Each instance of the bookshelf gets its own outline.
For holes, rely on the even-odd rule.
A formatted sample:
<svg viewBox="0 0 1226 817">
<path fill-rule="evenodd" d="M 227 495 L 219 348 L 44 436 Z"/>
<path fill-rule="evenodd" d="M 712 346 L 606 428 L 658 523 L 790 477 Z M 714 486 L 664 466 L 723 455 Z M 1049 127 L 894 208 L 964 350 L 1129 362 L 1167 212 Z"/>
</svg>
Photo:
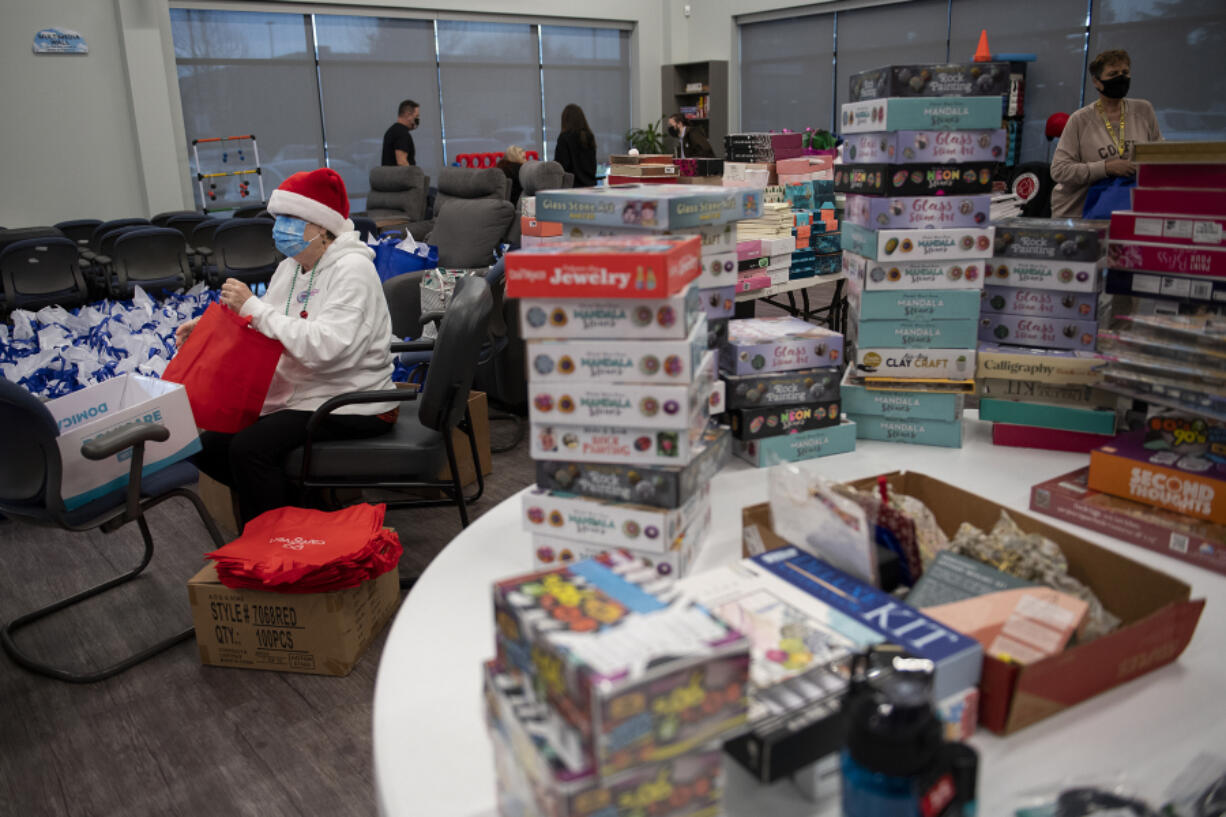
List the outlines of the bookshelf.
<svg viewBox="0 0 1226 817">
<path fill-rule="evenodd" d="M 692 127 L 701 127 L 706 134 L 717 156 L 723 156 L 723 140 L 728 131 L 728 61 L 703 61 L 662 66 L 662 92 L 663 118 L 679 111 L 686 113 Z M 674 152 L 676 140 L 666 137 L 665 150 Z"/>
</svg>

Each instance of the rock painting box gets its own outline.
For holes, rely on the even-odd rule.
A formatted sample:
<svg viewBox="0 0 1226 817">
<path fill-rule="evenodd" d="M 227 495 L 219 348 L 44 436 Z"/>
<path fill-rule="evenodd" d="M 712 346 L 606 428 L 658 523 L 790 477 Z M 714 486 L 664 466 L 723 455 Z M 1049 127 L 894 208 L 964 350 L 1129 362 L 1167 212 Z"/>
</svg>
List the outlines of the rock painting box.
<svg viewBox="0 0 1226 817">
<path fill-rule="evenodd" d="M 982 96 L 1002 96 L 1010 93 L 1010 65 L 1006 62 L 971 62 L 967 63 L 889 65 L 854 73 L 849 77 L 849 100 L 858 101 L 885 97 Z"/>
</svg>

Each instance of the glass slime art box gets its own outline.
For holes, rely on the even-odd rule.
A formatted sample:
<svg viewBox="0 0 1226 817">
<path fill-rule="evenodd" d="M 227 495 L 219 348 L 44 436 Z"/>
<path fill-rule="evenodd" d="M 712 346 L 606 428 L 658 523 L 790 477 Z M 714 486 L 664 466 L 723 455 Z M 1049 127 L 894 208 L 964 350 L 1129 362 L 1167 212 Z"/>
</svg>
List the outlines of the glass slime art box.
<svg viewBox="0 0 1226 817">
<path fill-rule="evenodd" d="M 645 230 L 664 230 L 722 224 L 736 220 L 757 218 L 762 215 L 762 190 L 758 188 L 732 188 L 720 186 L 686 185 L 632 184 L 611 187 L 541 191 L 536 195 L 536 210 L 538 218 L 565 223 L 633 227 Z"/>
<path fill-rule="evenodd" d="M 798 318 L 779 317 L 736 320 L 730 320 L 728 338 L 720 348 L 720 368 L 722 372 L 738 375 L 805 369 L 820 366 L 839 366 L 843 360 L 843 334 L 816 326 Z"/>
</svg>

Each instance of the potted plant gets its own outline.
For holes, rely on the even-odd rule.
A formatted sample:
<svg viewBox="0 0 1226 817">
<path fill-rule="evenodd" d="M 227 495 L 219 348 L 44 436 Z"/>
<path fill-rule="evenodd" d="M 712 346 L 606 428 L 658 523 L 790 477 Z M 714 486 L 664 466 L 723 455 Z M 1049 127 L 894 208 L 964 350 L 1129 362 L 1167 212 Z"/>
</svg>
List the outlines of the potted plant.
<svg viewBox="0 0 1226 817">
<path fill-rule="evenodd" d="M 630 128 L 625 134 L 625 138 L 630 147 L 637 149 L 639 153 L 645 153 L 656 154 L 664 152 L 664 131 L 662 126 L 663 116 L 661 118 L 643 128 Z"/>
</svg>

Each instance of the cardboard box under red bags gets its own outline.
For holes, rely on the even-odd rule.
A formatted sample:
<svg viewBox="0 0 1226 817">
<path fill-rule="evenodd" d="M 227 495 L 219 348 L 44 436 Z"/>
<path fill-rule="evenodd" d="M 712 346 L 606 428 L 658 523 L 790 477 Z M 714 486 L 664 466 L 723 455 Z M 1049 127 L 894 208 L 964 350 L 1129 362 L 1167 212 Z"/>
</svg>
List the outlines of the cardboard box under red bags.
<svg viewBox="0 0 1226 817">
<path fill-rule="evenodd" d="M 506 257 L 506 296 L 512 298 L 539 297 L 661 298 L 678 294 L 701 273 L 700 258 L 701 241 L 697 236 L 644 236 L 561 241 L 545 246 L 508 253 Z"/>
<path fill-rule="evenodd" d="M 1089 585 L 1108 610 L 1123 619 L 1117 631 L 1068 649 L 1058 655 L 1024 666 L 985 656 L 980 683 L 979 724 L 1005 736 L 1174 661 L 1190 643 L 1205 603 L 1203 599 L 1190 600 L 1191 590 L 1187 584 L 1163 572 L 1142 565 L 1026 513 L 920 473 L 896 472 L 886 475 L 893 490 L 917 498 L 933 511 L 938 525 L 951 537 L 964 520 L 983 530 L 991 530 L 1004 510 L 1023 530 L 1040 534 L 1057 543 L 1067 558 L 1072 576 Z M 787 546 L 769 527 L 769 506 L 765 503 L 743 509 L 743 527 L 755 530 L 767 550 Z M 862 490 L 877 491 L 877 476 L 851 483 Z"/>
</svg>

